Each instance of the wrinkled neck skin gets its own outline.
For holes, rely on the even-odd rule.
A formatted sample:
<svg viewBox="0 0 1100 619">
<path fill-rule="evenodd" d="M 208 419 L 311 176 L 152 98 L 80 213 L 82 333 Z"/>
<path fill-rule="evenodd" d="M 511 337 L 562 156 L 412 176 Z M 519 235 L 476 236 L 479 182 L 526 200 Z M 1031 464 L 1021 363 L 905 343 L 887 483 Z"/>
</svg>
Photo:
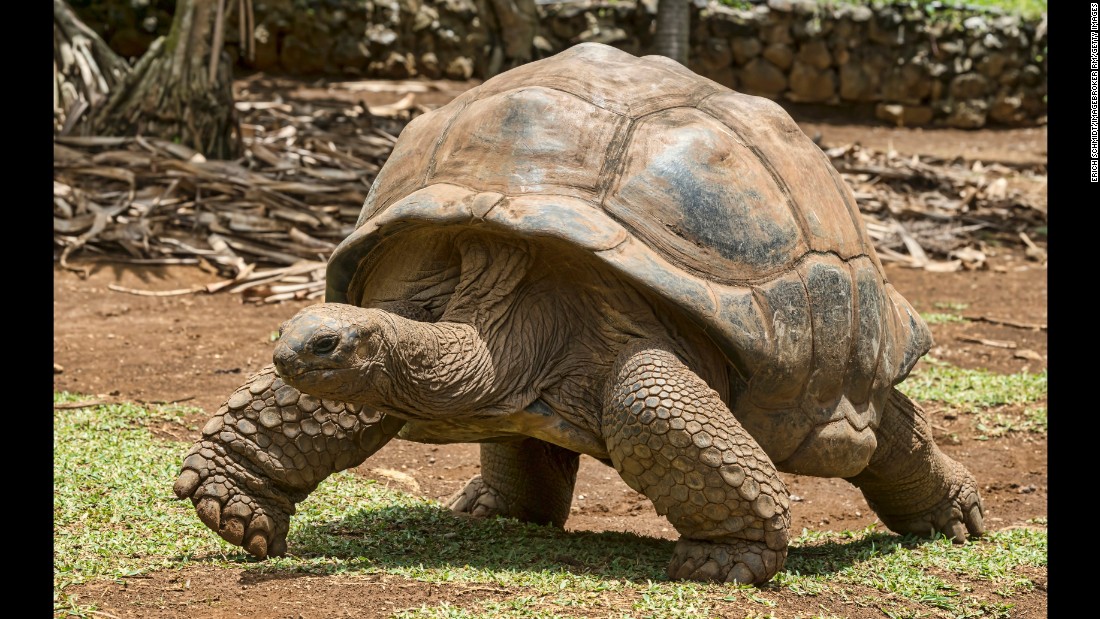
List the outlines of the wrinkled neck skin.
<svg viewBox="0 0 1100 619">
<path fill-rule="evenodd" d="M 495 407 L 494 387 L 497 373 L 487 346 L 472 325 L 450 322 L 428 323 L 411 320 L 387 313 L 385 317 L 392 323 L 392 334 L 382 366 L 367 375 L 374 374 L 374 388 L 369 384 L 361 396 L 364 403 L 404 418 L 417 419 L 438 419 L 466 415 Z"/>
</svg>

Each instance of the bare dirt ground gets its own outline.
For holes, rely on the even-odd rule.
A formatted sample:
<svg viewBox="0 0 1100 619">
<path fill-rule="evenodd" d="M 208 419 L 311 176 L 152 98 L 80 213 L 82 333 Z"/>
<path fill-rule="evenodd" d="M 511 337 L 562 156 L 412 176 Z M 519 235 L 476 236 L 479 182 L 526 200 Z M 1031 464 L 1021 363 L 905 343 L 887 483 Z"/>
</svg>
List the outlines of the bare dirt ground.
<svg viewBox="0 0 1100 619">
<path fill-rule="evenodd" d="M 183 402 L 205 410 L 188 422 L 199 428 L 241 381 L 270 361 L 273 333 L 280 323 L 311 302 L 293 301 L 267 305 L 245 304 L 239 295 L 225 294 L 146 297 L 110 291 L 108 284 L 152 290 L 172 290 L 215 281 L 218 277 L 190 267 L 137 267 L 94 264 L 87 278 L 57 267 L 54 273 L 54 362 L 54 388 L 112 399 L 145 402 Z M 258 579 L 245 571 L 195 567 L 184 572 L 154 573 L 138 581 L 93 583 L 70 591 L 97 603 L 108 617 L 376 617 L 445 600 L 457 605 L 510 596 L 508 589 L 458 585 L 441 590 L 391 576 L 317 577 Z M 940 446 L 978 476 L 985 502 L 988 529 L 1029 526 L 1027 520 L 1047 516 L 1047 436 L 1017 432 L 980 441 L 971 418 L 949 416 L 932 405 L 930 409 Z M 938 312 L 946 304 L 967 307 L 962 313 L 1036 325 L 1047 323 L 1047 270 L 1015 248 L 994 248 L 985 270 L 935 273 L 888 265 L 888 276 L 920 312 Z M 863 124 L 837 124 L 817 119 L 800 123 L 808 134 L 821 133 L 823 144 L 855 143 L 902 152 L 1010 162 L 1046 162 L 1046 128 L 1003 131 L 902 130 Z M 937 344 L 930 355 L 959 366 L 1007 373 L 1043 370 L 1047 363 L 1047 331 L 972 321 L 931 326 Z M 395 440 L 357 469 L 358 474 L 434 499 L 447 498 L 478 471 L 476 445 L 431 446 Z M 676 533 L 644 497 L 627 487 L 613 470 L 587 457 L 583 458 L 568 529 L 578 531 L 622 531 L 675 540 Z M 790 491 L 800 499 L 792 504 L 792 529 L 854 530 L 877 521 L 856 489 L 843 481 L 783 475 Z M 1046 616 L 1046 573 L 1027 575 L 1039 585 L 1033 593 L 1013 598 L 1013 618 Z M 169 437 L 191 444 L 198 434 L 181 426 L 164 430 Z M 816 613 L 815 606 L 791 596 L 789 612 Z M 963 341 L 967 338 L 1015 342 L 1014 349 Z"/>
</svg>

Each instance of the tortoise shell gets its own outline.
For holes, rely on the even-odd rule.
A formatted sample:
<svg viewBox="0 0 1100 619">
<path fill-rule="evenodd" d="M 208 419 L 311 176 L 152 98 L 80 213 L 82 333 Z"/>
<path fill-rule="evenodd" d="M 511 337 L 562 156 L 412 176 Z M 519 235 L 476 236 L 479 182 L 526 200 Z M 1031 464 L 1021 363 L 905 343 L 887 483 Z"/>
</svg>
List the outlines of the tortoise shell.
<svg viewBox="0 0 1100 619">
<path fill-rule="evenodd" d="M 582 249 L 676 305 L 709 334 L 746 385 L 749 409 L 789 412 L 763 425 L 791 422 L 790 411 L 802 410 L 812 426 L 847 416 L 855 430 L 862 432 L 877 414 L 868 403 L 902 380 L 931 345 L 931 334 L 922 319 L 885 278 L 851 192 L 826 157 L 780 106 L 767 99 L 737 93 L 661 56 L 636 57 L 609 46 L 585 43 L 494 77 L 406 126 L 371 188 L 353 233 L 336 249 L 327 268 L 327 302 L 354 302 L 353 279 L 360 262 L 380 240 L 408 223 L 443 225 L 479 223 L 527 236 L 555 237 Z"/>
</svg>

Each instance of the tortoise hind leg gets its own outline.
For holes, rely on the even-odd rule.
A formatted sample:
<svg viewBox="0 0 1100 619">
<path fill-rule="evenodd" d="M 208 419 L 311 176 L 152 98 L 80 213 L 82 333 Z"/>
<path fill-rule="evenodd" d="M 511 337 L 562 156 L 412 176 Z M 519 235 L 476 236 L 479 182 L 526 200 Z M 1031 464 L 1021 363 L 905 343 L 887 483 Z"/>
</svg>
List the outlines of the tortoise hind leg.
<svg viewBox="0 0 1100 619">
<path fill-rule="evenodd" d="M 480 517 L 500 515 L 538 524 L 550 524 L 562 528 L 568 517 L 579 464 L 580 454 L 537 439 L 530 438 L 519 441 L 504 443 L 482 443 L 480 449 L 481 473 L 470 480 L 464 488 L 450 498 L 447 505 L 454 511 Z"/>
<path fill-rule="evenodd" d="M 980 536 L 983 532 L 983 507 L 975 478 L 966 468 L 943 453 L 935 443 L 930 425 L 922 408 L 894 388 L 888 397 L 881 423 L 876 431 L 878 445 L 867 468 L 857 475 L 847 479 L 860 489 L 868 503 L 887 527 L 896 532 L 923 535 L 940 533 L 958 542 L 966 541 L 967 535 Z"/>
<path fill-rule="evenodd" d="M 754 584 L 768 581 L 782 568 L 786 557 L 790 522 L 788 493 L 774 466 L 757 442 L 744 430 L 716 392 L 662 345 L 651 342 L 638 342 L 622 352 L 611 374 L 602 424 L 612 462 L 626 483 L 652 500 L 658 512 L 665 515 L 681 535 L 668 568 L 669 578 Z"/>
</svg>

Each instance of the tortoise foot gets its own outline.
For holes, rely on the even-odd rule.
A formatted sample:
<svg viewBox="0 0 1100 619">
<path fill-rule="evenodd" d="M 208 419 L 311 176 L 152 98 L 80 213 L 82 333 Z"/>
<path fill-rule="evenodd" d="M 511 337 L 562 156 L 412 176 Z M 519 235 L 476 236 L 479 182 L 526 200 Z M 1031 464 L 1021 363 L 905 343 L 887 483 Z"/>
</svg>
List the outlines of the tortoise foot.
<svg viewBox="0 0 1100 619">
<path fill-rule="evenodd" d="M 456 493 L 447 501 L 447 505 L 452 511 L 477 517 L 489 517 L 497 515 L 508 515 L 508 511 L 502 497 L 484 481 L 481 475 L 476 475 L 469 481 L 465 487 Z"/>
<path fill-rule="evenodd" d="M 172 489 L 178 498 L 191 500 L 201 521 L 227 542 L 241 547 L 259 559 L 286 554 L 286 540 L 290 517 L 294 512 L 294 501 L 274 487 L 272 483 L 233 459 L 229 458 L 221 446 L 210 441 L 204 441 L 197 444 L 185 461 L 184 466 Z"/>
<path fill-rule="evenodd" d="M 942 534 L 956 543 L 964 543 L 970 536 L 979 537 L 984 533 L 983 518 L 984 510 L 975 478 L 960 465 L 954 464 L 954 480 L 944 498 L 928 509 L 916 513 L 900 514 L 879 514 L 884 524 L 892 530 L 899 533 L 910 533 L 923 536 Z"/>
<path fill-rule="evenodd" d="M 756 584 L 768 581 L 783 567 L 788 548 L 772 549 L 763 541 L 738 540 L 722 543 L 682 538 L 677 542 L 668 570 L 669 579 L 720 582 L 732 582 L 742 584 Z"/>
</svg>

